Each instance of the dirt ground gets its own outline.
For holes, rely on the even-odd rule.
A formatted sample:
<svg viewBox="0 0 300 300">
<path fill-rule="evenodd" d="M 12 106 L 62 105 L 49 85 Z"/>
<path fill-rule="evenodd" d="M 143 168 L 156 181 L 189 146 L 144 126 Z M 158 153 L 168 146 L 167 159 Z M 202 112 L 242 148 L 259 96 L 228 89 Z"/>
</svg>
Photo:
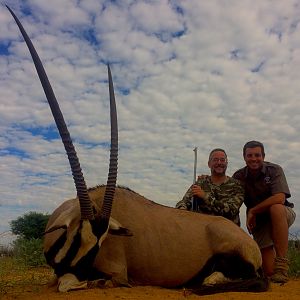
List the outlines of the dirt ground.
<svg viewBox="0 0 300 300">
<path fill-rule="evenodd" d="M 206 300 L 241 300 L 239 299 L 248 300 L 260 299 L 267 300 L 285 300 L 283 299 L 294 300 L 300 300 L 300 279 L 292 279 L 284 285 L 272 284 L 268 292 L 258 293 L 222 293 L 204 296 L 198 296 L 182 290 L 173 290 L 156 287 L 144 287 L 122 288 L 96 289 L 83 290 L 65 293 L 59 293 L 56 291 L 56 287 L 50 287 L 41 280 L 40 283 L 32 283 L 28 282 L 16 288 L 16 286 L 1 291 L 0 298 L 1 300 L 12 299 L 33 300 L 40 299 L 49 299 L 53 300 L 60 299 L 68 300 L 69 299 L 76 300 L 83 299 L 88 300 L 92 299 L 119 300 L 160 300 L 164 299 L 171 300 L 182 300 L 186 299 L 191 300 L 201 299 Z"/>
</svg>

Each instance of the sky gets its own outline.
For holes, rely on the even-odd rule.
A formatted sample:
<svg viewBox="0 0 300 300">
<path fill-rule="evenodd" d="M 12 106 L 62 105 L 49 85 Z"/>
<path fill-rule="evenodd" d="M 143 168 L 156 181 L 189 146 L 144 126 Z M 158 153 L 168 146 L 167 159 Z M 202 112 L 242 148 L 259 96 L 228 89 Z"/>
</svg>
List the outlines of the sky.
<svg viewBox="0 0 300 300">
<path fill-rule="evenodd" d="M 296 213 L 300 216 L 300 162 L 298 158 L 300 146 L 300 86 L 299 82 L 300 56 L 300 0 L 243 0 L 215 0 L 205 1 L 193 0 L 121 1 L 87 0 L 5 0 L 21 21 L 41 58 L 66 121 L 79 157 L 86 183 L 90 187 L 107 182 L 110 138 L 109 101 L 106 64 L 110 64 L 114 83 L 119 125 L 119 156 L 117 184 L 126 186 L 155 202 L 173 207 L 182 197 L 193 181 L 194 169 L 194 150 L 197 146 L 197 174 L 209 174 L 207 163 L 209 151 L 215 148 L 225 148 L 229 161 L 227 172 L 229 176 L 243 166 L 242 147 L 249 139 L 264 142 L 267 160 L 281 165 L 285 173 L 295 206 Z M 10 221 L 31 211 L 50 213 L 65 200 L 75 197 L 76 192 L 65 152 L 27 47 L 14 20 L 2 1 L 0 8 L 0 132 L 0 233 L 10 230 Z M 300 235 L 300 217 L 289 230 L 293 235 Z M 245 229 L 245 207 L 241 208 L 242 225 Z"/>
</svg>

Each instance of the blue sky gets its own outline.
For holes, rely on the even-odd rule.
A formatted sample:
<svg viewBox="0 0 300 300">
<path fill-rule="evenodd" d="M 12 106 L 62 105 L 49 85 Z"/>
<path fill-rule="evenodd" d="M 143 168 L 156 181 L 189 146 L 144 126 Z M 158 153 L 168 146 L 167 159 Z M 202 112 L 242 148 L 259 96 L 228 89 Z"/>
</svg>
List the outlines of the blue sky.
<svg viewBox="0 0 300 300">
<path fill-rule="evenodd" d="M 110 129 L 106 62 L 110 63 L 115 87 L 119 124 L 119 163 L 118 184 L 127 186 L 148 198 L 162 204 L 173 206 L 179 201 L 193 180 L 194 147 L 198 147 L 198 174 L 208 174 L 207 159 L 209 151 L 216 147 L 223 147 L 229 155 L 228 175 L 243 166 L 242 147 L 246 141 L 255 139 L 265 143 L 267 160 L 280 164 L 285 171 L 298 215 L 300 194 L 300 163 L 298 156 L 300 145 L 300 87 L 299 80 L 300 58 L 300 1 L 218 0 L 161 1 L 41 0 L 15 1 L 6 0 L 20 19 L 40 55 L 74 141 L 88 187 L 106 183 L 108 168 Z M 8 230 L 10 221 L 29 211 L 52 212 L 60 203 L 76 194 L 67 159 L 28 50 L 13 19 L 4 5 L 0 5 L 0 191 L 0 233 Z M 297 219 L 291 230 L 294 234 L 300 231 L 300 220 Z M 246 212 L 242 208 L 242 223 Z"/>
</svg>

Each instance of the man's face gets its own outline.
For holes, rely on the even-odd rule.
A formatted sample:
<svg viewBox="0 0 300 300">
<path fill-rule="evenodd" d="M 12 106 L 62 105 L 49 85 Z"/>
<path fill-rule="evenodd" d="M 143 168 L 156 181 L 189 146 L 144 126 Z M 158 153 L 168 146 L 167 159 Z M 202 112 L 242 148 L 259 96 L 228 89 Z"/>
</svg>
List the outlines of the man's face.
<svg viewBox="0 0 300 300">
<path fill-rule="evenodd" d="M 227 158 L 224 152 L 220 151 L 217 151 L 213 152 L 208 163 L 208 165 L 211 170 L 211 174 L 214 175 L 219 175 L 217 176 L 225 175 L 227 167 Z"/>
<path fill-rule="evenodd" d="M 249 168 L 251 170 L 255 171 L 261 169 L 261 168 L 263 164 L 264 158 L 263 156 L 261 147 L 256 147 L 254 148 L 247 148 L 245 152 L 244 159 L 246 163 L 246 164 Z"/>
</svg>

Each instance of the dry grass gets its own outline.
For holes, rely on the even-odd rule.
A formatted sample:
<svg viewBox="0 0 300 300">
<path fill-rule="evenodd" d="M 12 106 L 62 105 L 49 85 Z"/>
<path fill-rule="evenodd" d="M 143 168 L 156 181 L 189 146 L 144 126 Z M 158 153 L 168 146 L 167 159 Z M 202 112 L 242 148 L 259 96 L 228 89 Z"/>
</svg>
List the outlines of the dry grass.
<svg viewBox="0 0 300 300">
<path fill-rule="evenodd" d="M 14 259 L 10 257 L 0 257 L 0 295 L 4 295 L 8 293 L 18 294 L 28 290 L 28 286 L 32 292 L 33 288 L 37 292 L 51 281 L 53 277 L 53 271 L 48 267 L 26 267 L 16 263 Z"/>
<path fill-rule="evenodd" d="M 174 300 L 186 300 L 184 299 L 195 300 L 199 299 L 208 300 L 238 300 L 242 299 L 247 300 L 255 300 L 259 299 L 270 300 L 280 300 L 284 299 L 295 300 L 299 300 L 300 292 L 300 287 L 299 280 L 295 279 L 291 279 L 287 284 L 283 285 L 272 284 L 270 290 L 259 294 L 255 293 L 227 293 L 204 296 L 190 295 L 186 295 L 182 289 L 175 290 L 156 287 L 136 287 L 129 289 L 124 287 L 111 289 L 101 289 L 97 288 L 66 293 L 58 293 L 55 286 L 49 287 L 49 283 L 53 278 L 53 271 L 48 267 L 25 267 L 12 258 L 2 257 L 0 260 L 0 300 L 79 300 L 83 299 L 90 300 L 100 299 L 113 300 L 159 300 L 163 299 Z"/>
</svg>

